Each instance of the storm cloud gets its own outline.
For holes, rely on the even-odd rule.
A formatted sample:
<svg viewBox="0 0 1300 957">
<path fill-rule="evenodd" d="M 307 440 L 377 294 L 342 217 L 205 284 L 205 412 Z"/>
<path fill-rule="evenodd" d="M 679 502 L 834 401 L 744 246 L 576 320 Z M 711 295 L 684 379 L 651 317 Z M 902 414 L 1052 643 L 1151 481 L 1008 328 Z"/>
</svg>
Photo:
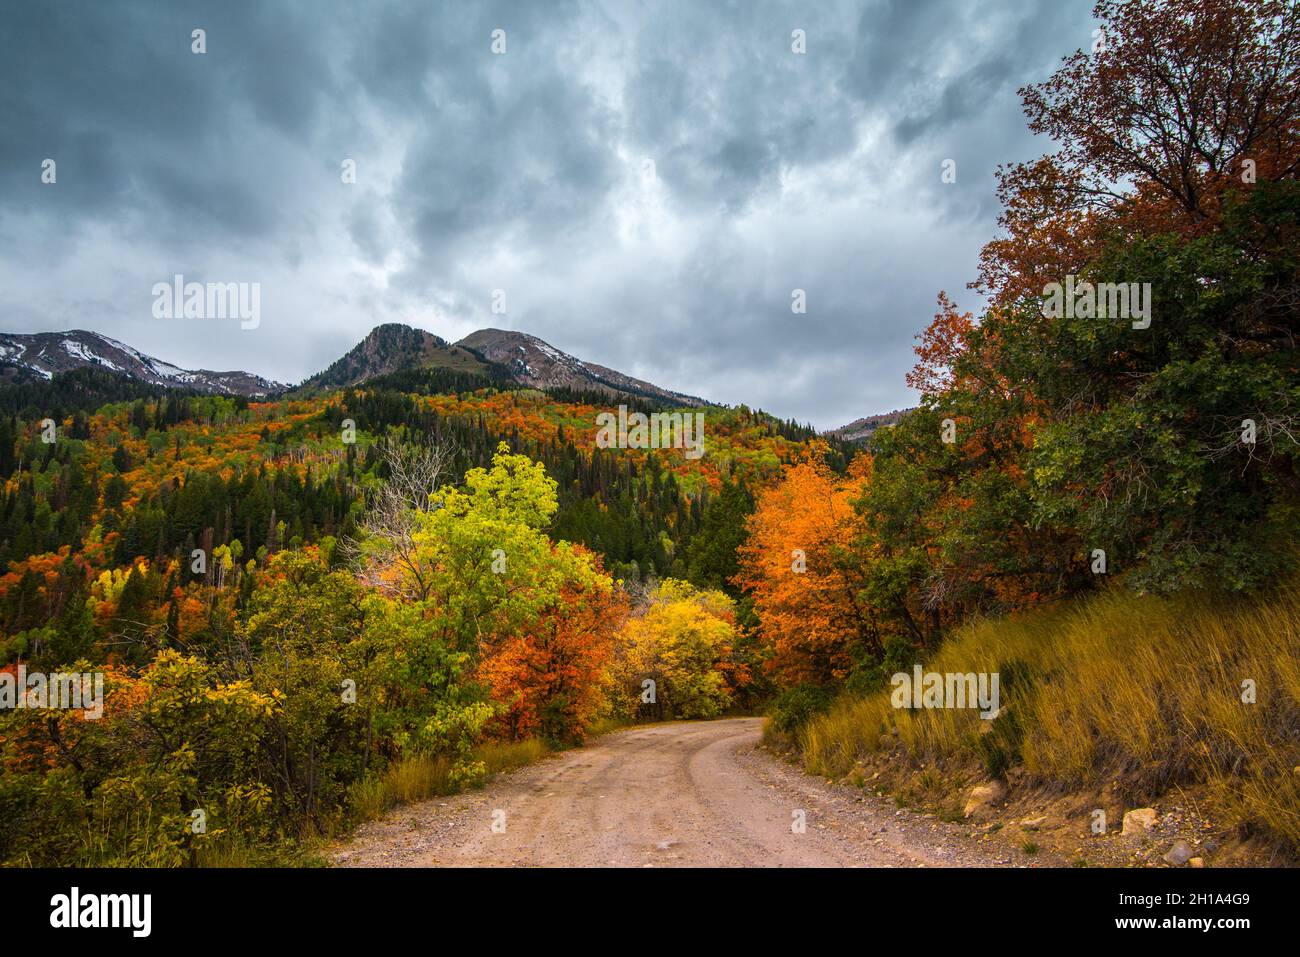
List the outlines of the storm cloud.
<svg viewBox="0 0 1300 957">
<path fill-rule="evenodd" d="M 994 167 L 1050 150 L 1027 133 L 1016 88 L 1045 78 L 1064 55 L 1092 43 L 1090 2 L 916 0 L 797 3 L 476 2 L 463 4 L 306 2 L 8 4 L 0 36 L 0 330 L 18 332 L 92 328 L 185 368 L 244 369 L 291 383 L 318 371 L 381 322 L 407 322 L 453 340 L 486 325 L 524 330 L 578 356 L 687 393 L 759 407 L 825 428 L 915 402 L 902 380 L 941 289 L 969 308 L 979 247 L 995 233 Z M 258 327 L 151 316 L 151 288 L 178 273 L 193 281 L 260 282 L 263 319 Z M 806 290 L 807 314 L 790 312 L 793 289 Z M 506 314 L 491 313 L 493 290 L 505 290 Z M 56 160 L 56 183 L 41 182 L 44 160 Z M 792 31 L 806 35 L 806 54 L 792 52 Z M 956 183 L 939 178 L 947 159 L 956 162 Z M 196 29 L 205 31 L 206 53 L 191 52 Z M 356 182 L 342 182 L 344 162 L 355 162 Z"/>
</svg>

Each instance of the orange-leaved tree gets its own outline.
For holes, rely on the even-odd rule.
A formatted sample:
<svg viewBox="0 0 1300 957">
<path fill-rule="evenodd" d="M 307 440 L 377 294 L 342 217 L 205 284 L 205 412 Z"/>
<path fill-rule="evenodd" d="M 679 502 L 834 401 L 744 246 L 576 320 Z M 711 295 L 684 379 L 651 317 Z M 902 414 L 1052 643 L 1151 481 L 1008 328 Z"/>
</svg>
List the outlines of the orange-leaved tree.
<svg viewBox="0 0 1300 957">
<path fill-rule="evenodd" d="M 497 727 L 514 741 L 535 735 L 566 743 L 579 742 L 604 703 L 605 670 L 612 654 L 615 635 L 627 614 L 627 596 L 606 576 L 597 574 L 586 578 L 575 577 L 562 586 L 557 600 L 538 614 L 536 619 L 486 648 L 478 672 L 503 710 L 497 718 Z M 573 550 L 584 554 L 593 568 L 599 568 L 599 560 L 578 545 Z"/>
<path fill-rule="evenodd" d="M 856 645 L 878 650 L 881 639 L 874 610 L 861 601 L 851 546 L 862 537 L 859 516 L 852 504 L 870 478 L 870 457 L 863 455 L 856 458 L 847 476 L 839 476 L 823 463 L 822 448 L 814 446 L 804 459 L 787 466 L 779 484 L 761 493 L 748 524 L 749 538 L 740 550 L 741 570 L 735 582 L 752 593 L 763 642 L 771 653 L 769 667 L 783 683 L 824 683 L 846 677 L 851 667 Z"/>
</svg>

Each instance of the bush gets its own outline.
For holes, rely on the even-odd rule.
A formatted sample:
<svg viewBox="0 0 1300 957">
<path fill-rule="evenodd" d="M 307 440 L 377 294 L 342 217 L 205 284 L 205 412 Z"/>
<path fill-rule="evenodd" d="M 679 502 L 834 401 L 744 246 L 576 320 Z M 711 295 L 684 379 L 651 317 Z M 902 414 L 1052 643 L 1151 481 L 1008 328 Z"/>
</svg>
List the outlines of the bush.
<svg viewBox="0 0 1300 957">
<path fill-rule="evenodd" d="M 781 692 L 774 702 L 771 716 L 773 727 L 782 734 L 791 734 L 804 725 L 815 716 L 825 713 L 830 707 L 835 695 L 834 691 L 829 687 L 809 684 L 802 684 Z"/>
<path fill-rule="evenodd" d="M 880 660 L 865 660 L 856 662 L 845 682 L 845 689 L 851 693 L 860 696 L 876 692 L 886 687 L 891 676 L 900 672 L 908 672 L 916 660 L 917 652 L 912 642 L 902 635 L 892 635 L 885 640 L 883 654 Z"/>
</svg>

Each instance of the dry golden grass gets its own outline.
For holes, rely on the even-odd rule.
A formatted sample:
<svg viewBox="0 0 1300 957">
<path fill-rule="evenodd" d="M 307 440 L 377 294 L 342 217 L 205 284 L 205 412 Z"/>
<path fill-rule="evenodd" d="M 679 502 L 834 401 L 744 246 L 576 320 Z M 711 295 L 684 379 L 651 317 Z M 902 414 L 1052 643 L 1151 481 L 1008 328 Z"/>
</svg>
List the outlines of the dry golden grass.
<svg viewBox="0 0 1300 957">
<path fill-rule="evenodd" d="M 595 719 L 586 732 L 588 738 L 593 738 L 634 726 L 635 722 L 625 717 L 619 716 L 609 716 Z"/>
<path fill-rule="evenodd" d="M 825 776 L 845 776 L 859 759 L 887 744 L 901 743 L 917 760 L 963 756 L 983 762 L 993 774 L 1017 763 L 1038 780 L 1070 787 L 1118 776 L 1152 797 L 1178 785 L 1205 784 L 1218 811 L 1231 820 L 1300 848 L 1300 588 L 1293 586 L 1252 601 L 1193 596 L 1136 596 L 1117 590 L 1076 605 L 974 623 L 956 633 L 924 666 L 928 672 L 999 672 L 1002 704 L 1009 711 L 983 733 L 976 710 L 895 710 L 886 691 L 864 699 L 845 699 L 802 729 L 800 742 L 808 771 Z M 1243 702 L 1243 681 L 1255 683 L 1256 703 Z"/>
<path fill-rule="evenodd" d="M 379 776 L 365 780 L 353 788 L 350 803 L 355 818 L 360 821 L 375 819 L 392 807 L 454 792 L 460 788 L 451 776 L 452 762 L 446 756 L 432 757 L 414 754 L 394 762 Z M 493 742 L 480 746 L 473 757 L 486 765 L 487 776 L 514 769 L 542 758 L 552 752 L 541 739 L 530 738 L 517 742 Z"/>
<path fill-rule="evenodd" d="M 552 753 L 550 749 L 541 739 L 530 738 L 519 742 L 501 742 L 491 743 L 481 746 L 477 753 L 477 757 L 485 762 L 489 775 L 511 770 L 539 760 Z"/>
<path fill-rule="evenodd" d="M 448 758 L 414 755 L 397 760 L 386 768 L 382 775 L 364 780 L 353 788 L 350 804 L 356 818 L 363 821 L 375 819 L 394 806 L 448 793 L 453 790 L 450 778 L 451 763 Z"/>
</svg>

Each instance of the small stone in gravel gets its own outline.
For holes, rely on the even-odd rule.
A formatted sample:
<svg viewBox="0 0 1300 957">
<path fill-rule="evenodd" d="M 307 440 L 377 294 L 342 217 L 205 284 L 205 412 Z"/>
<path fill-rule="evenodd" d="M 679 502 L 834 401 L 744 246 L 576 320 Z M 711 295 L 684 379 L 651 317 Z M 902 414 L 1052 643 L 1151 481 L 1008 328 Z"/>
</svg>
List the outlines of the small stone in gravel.
<svg viewBox="0 0 1300 957">
<path fill-rule="evenodd" d="M 1186 863 L 1192 857 L 1193 851 L 1186 842 L 1180 841 L 1173 845 L 1170 850 L 1161 858 L 1172 866 L 1181 866 Z"/>
</svg>

